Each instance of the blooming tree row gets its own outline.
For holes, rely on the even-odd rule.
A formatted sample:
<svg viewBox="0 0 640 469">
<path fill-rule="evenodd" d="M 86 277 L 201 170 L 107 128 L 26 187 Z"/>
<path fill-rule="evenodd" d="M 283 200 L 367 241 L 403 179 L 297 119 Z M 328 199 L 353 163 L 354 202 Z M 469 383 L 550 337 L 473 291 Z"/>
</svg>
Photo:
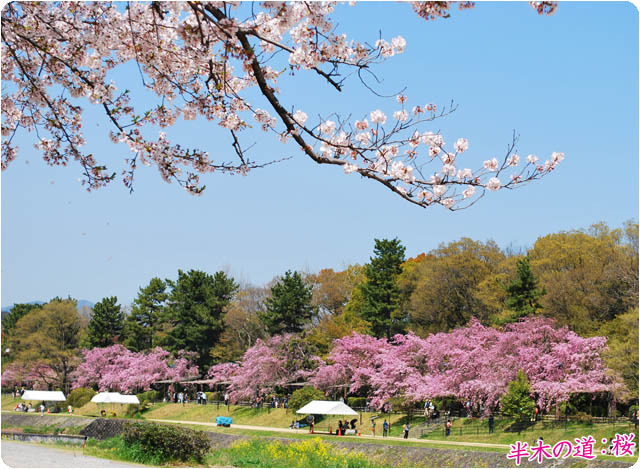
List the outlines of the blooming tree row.
<svg viewBox="0 0 640 469">
<path fill-rule="evenodd" d="M 112 346 L 82 351 L 84 361 L 79 365 L 74 374 L 73 388 L 97 386 L 100 391 L 118 391 L 129 392 L 140 389 L 148 390 L 155 381 L 172 379 L 179 380 L 198 376 L 198 368 L 192 364 L 191 357 L 185 354 L 176 358 L 171 357 L 169 352 L 157 347 L 148 352 L 133 352 L 118 344 Z"/>
<path fill-rule="evenodd" d="M 520 369 L 524 370 L 538 399 L 538 404 L 547 409 L 554 403 L 566 401 L 573 392 L 624 391 L 624 385 L 616 378 L 610 375 L 600 356 L 606 347 L 606 337 L 582 338 L 565 327 L 556 328 L 554 320 L 540 317 L 531 317 L 506 326 L 502 331 L 483 325 L 473 318 L 467 326 L 445 333 L 434 334 L 423 339 L 413 334 L 397 335 L 389 342 L 356 334 L 337 340 L 328 358 L 332 363 L 320 368 L 312 380 L 319 387 L 325 389 L 338 384 L 347 384 L 351 393 L 367 387 L 373 395 L 372 406 L 381 406 L 392 397 L 401 397 L 409 401 L 417 401 L 442 396 L 450 396 L 482 406 L 488 411 L 497 406 L 509 383 Z"/>
<path fill-rule="evenodd" d="M 1 378 L 2 388 L 10 388 L 25 383 L 31 384 L 32 389 L 39 390 L 47 390 L 50 386 L 58 384 L 58 375 L 51 367 L 44 363 L 40 362 L 36 362 L 30 365 L 26 365 L 15 362 L 8 365 L 2 373 Z"/>
<path fill-rule="evenodd" d="M 582 338 L 565 327 L 558 328 L 552 318 L 530 317 L 499 330 L 484 326 L 474 318 L 465 326 L 446 333 L 440 333 L 421 338 L 412 333 L 394 336 L 390 341 L 356 333 L 335 340 L 326 364 L 299 345 L 301 340 L 290 335 L 273 337 L 267 341 L 260 341 L 246 352 L 240 364 L 220 364 L 210 369 L 209 376 L 219 382 L 230 382 L 233 400 L 251 398 L 289 383 L 308 380 L 328 393 L 346 386 L 351 393 L 365 393 L 372 396 L 371 406 L 381 407 L 392 398 L 398 397 L 410 402 L 439 397 L 451 396 L 483 407 L 487 412 L 496 407 L 518 370 L 522 369 L 527 375 L 540 406 L 548 409 L 552 404 L 568 400 L 571 393 L 608 391 L 624 392 L 624 385 L 608 371 L 599 355 L 606 349 L 606 337 Z"/>
<path fill-rule="evenodd" d="M 271 163 L 250 161 L 241 135 L 254 124 L 285 142 L 292 140 L 302 153 L 317 163 L 333 165 L 378 182 L 406 200 L 423 207 L 437 203 L 449 209 L 465 208 L 488 191 L 515 187 L 549 174 L 565 157 L 556 151 L 543 160 L 532 154 L 521 156 L 516 152 L 516 135 L 503 156 L 480 156 L 474 164 L 467 156 L 471 144 L 464 136 L 450 141 L 429 125 L 454 110 L 398 94 L 390 115 L 379 109 L 360 110 L 354 120 L 335 114 L 321 115 L 299 103 L 288 102 L 279 88 L 278 80 L 286 74 L 309 74 L 342 93 L 347 76 L 368 73 L 379 63 L 405 51 L 407 43 L 401 36 L 369 42 L 347 38 L 333 18 L 337 2 L 267 2 L 246 7 L 221 2 L 128 2 L 126 7 L 116 2 L 12 2 L 2 10 L 2 81 L 12 85 L 2 88 L 2 169 L 6 168 L 19 152 L 12 139 L 20 131 L 36 133 L 36 147 L 49 165 L 65 165 L 75 160 L 82 166 L 83 182 L 90 190 L 104 186 L 117 176 L 86 149 L 82 128 L 86 103 L 96 107 L 110 125 L 110 140 L 127 145 L 130 151 L 121 174 L 125 185 L 132 189 L 137 165 L 155 166 L 165 181 L 175 181 L 196 195 L 203 190 L 199 175 L 212 172 L 247 174 L 251 170 Z M 149 127 L 164 129 L 183 119 L 189 121 L 199 118 L 210 121 L 227 131 L 236 162 L 224 162 L 225 156 L 212 157 L 207 151 L 172 143 L 164 131 L 151 138 Z M 112 81 L 114 69 L 135 61 L 144 87 L 158 98 L 158 106 L 141 110 L 126 85 L 120 88 Z M 413 2 L 413 10 L 426 21 L 448 16 L 454 2 Z M 557 6 L 554 2 L 529 2 L 539 14 L 552 14 Z M 472 2 L 461 2 L 460 9 L 473 7 Z"/>
</svg>

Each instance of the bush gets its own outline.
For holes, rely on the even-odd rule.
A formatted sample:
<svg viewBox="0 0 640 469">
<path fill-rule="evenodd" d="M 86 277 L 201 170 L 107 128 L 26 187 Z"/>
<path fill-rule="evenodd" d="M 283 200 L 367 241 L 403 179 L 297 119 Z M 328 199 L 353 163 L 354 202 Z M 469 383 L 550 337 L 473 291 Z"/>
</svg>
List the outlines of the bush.
<svg viewBox="0 0 640 469">
<path fill-rule="evenodd" d="M 207 402 L 212 402 L 216 400 L 218 400 L 218 393 L 210 392 L 205 392 L 205 394 L 207 398 Z"/>
<path fill-rule="evenodd" d="M 81 387 L 73 390 L 68 394 L 66 402 L 66 406 L 71 405 L 74 409 L 79 408 L 87 404 L 96 393 L 93 389 Z"/>
<path fill-rule="evenodd" d="M 124 425 L 123 440 L 130 445 L 139 444 L 143 450 L 156 455 L 167 461 L 179 460 L 186 461 L 193 457 L 198 462 L 203 462 L 204 457 L 210 448 L 210 441 L 204 432 L 176 426 L 162 425 L 147 423 L 128 423 Z"/>
<path fill-rule="evenodd" d="M 347 399 L 347 403 L 350 407 L 355 408 L 359 407 L 360 408 L 364 408 L 366 405 L 367 398 L 365 397 L 348 397 Z"/>
<path fill-rule="evenodd" d="M 323 392 L 312 386 L 305 386 L 293 392 L 290 399 L 288 404 L 288 408 L 295 412 L 313 400 L 323 400 L 326 398 Z"/>
</svg>

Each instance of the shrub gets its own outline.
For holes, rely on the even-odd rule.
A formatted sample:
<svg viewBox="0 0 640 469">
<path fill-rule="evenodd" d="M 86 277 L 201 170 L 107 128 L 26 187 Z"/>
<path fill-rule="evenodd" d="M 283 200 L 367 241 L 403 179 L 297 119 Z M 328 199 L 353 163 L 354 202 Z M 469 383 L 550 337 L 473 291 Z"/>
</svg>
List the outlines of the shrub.
<svg viewBox="0 0 640 469">
<path fill-rule="evenodd" d="M 367 397 L 348 397 L 347 399 L 347 403 L 350 407 L 354 408 L 358 407 L 363 408 L 366 406 Z"/>
<path fill-rule="evenodd" d="M 288 404 L 288 408 L 295 412 L 313 400 L 324 400 L 325 396 L 323 392 L 312 386 L 305 386 L 293 392 L 290 399 Z"/>
<path fill-rule="evenodd" d="M 210 442 L 205 432 L 174 426 L 153 424 L 149 423 L 128 423 L 124 425 L 123 440 L 130 445 L 139 444 L 142 449 L 169 461 L 176 460 L 186 461 L 193 457 L 198 462 L 202 462 L 210 447 Z"/>
<path fill-rule="evenodd" d="M 87 404 L 96 393 L 93 389 L 81 387 L 73 390 L 69 393 L 67 397 L 66 406 L 70 405 L 74 408 L 79 408 Z"/>
<path fill-rule="evenodd" d="M 207 402 L 212 402 L 216 400 L 218 400 L 218 393 L 216 392 L 205 392 L 205 394 L 207 397 Z"/>
</svg>

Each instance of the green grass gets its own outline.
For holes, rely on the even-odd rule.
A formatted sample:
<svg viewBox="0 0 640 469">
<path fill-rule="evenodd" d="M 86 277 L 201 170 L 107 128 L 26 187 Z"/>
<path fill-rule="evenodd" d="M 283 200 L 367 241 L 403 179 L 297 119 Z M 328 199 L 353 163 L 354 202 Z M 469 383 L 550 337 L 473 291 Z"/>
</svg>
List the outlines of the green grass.
<svg viewBox="0 0 640 469">
<path fill-rule="evenodd" d="M 93 439 L 89 439 L 85 448 L 84 454 L 102 458 L 131 462 L 156 466 L 167 466 L 168 461 L 159 454 L 143 450 L 139 444 L 126 444 L 120 435 L 102 441 L 98 441 Z"/>
</svg>

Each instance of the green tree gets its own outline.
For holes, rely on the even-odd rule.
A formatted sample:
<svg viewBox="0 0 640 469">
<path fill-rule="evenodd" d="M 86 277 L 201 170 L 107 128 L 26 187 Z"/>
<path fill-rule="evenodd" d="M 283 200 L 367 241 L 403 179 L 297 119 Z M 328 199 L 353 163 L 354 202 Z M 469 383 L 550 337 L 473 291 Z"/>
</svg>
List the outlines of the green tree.
<svg viewBox="0 0 640 469">
<path fill-rule="evenodd" d="M 106 347 L 112 345 L 118 341 L 122 332 L 124 323 L 124 314 L 122 311 L 121 306 L 117 304 L 117 297 L 105 297 L 99 302 L 94 305 L 91 319 L 88 326 L 88 343 L 90 348 L 99 347 Z"/>
<path fill-rule="evenodd" d="M 212 364 L 211 349 L 217 344 L 224 329 L 224 311 L 233 298 L 238 287 L 233 278 L 228 277 L 224 272 L 220 271 L 212 275 L 194 269 L 185 273 L 179 269 L 177 282 L 167 281 L 171 288 L 167 308 L 167 317 L 170 327 L 167 336 L 166 345 L 170 352 L 178 352 L 184 350 L 197 353 L 197 365 L 202 371 Z"/>
<path fill-rule="evenodd" d="M 265 300 L 266 311 L 260 313 L 260 318 L 271 335 L 286 333 L 300 333 L 304 328 L 316 315 L 317 309 L 312 302 L 312 288 L 306 285 L 300 273 L 287 271 L 284 276 L 271 290 L 271 296 Z"/>
<path fill-rule="evenodd" d="M 538 282 L 531 270 L 529 257 L 527 256 L 517 261 L 517 277 L 505 288 L 507 295 L 505 301 L 505 305 L 514 313 L 511 318 L 512 321 L 529 315 L 535 314 L 542 307 L 538 300 L 545 294 L 544 288 L 538 288 Z"/>
<path fill-rule="evenodd" d="M 608 350 L 605 352 L 604 357 L 608 366 L 622 377 L 629 391 L 631 399 L 637 399 L 638 393 L 639 371 L 638 365 L 639 361 L 639 341 L 638 308 L 636 307 L 627 312 L 604 324 L 598 333 L 609 337 L 608 344 Z"/>
<path fill-rule="evenodd" d="M 325 394 L 321 391 L 313 386 L 305 386 L 293 392 L 290 399 L 288 404 L 288 408 L 295 412 L 306 405 L 310 402 L 314 400 L 325 400 L 326 398 Z"/>
<path fill-rule="evenodd" d="M 28 313 L 34 309 L 41 308 L 42 305 L 35 303 L 19 303 L 14 305 L 8 313 L 2 317 L 2 332 L 5 334 L 11 334 L 18 320 Z"/>
<path fill-rule="evenodd" d="M 362 305 L 361 316 L 371 324 L 372 333 L 377 337 L 385 337 L 390 338 L 393 334 L 405 331 L 406 317 L 401 310 L 402 291 L 398 285 L 397 280 L 402 271 L 402 265 L 405 260 L 405 249 L 398 239 L 389 240 L 385 239 L 379 240 L 375 238 L 374 257 L 370 257 L 370 262 L 364 266 L 365 281 L 360 286 L 364 300 Z"/>
<path fill-rule="evenodd" d="M 137 297 L 133 302 L 131 314 L 126 318 L 123 331 L 123 344 L 131 350 L 136 351 L 148 350 L 158 345 L 163 341 L 162 329 L 165 322 L 164 312 L 166 303 L 168 296 L 166 282 L 156 277 L 152 278 L 148 286 L 140 288 Z"/>
<path fill-rule="evenodd" d="M 41 308 L 32 310 L 18 321 L 15 327 L 15 343 L 16 361 L 25 364 L 33 373 L 40 374 L 40 378 L 51 386 L 58 387 L 67 393 L 70 387 L 70 375 L 79 361 L 79 351 L 81 342 L 87 326 L 87 320 L 78 313 L 76 300 L 53 300 Z M 49 367 L 54 372 L 53 376 L 48 373 Z M 38 365 L 47 365 L 43 367 Z"/>
<path fill-rule="evenodd" d="M 507 392 L 502 396 L 501 403 L 502 414 L 507 417 L 513 418 L 517 423 L 522 424 L 529 421 L 534 414 L 535 410 L 535 402 L 531 395 L 531 388 L 527 377 L 523 370 L 519 370 L 515 379 L 509 383 Z"/>
</svg>

